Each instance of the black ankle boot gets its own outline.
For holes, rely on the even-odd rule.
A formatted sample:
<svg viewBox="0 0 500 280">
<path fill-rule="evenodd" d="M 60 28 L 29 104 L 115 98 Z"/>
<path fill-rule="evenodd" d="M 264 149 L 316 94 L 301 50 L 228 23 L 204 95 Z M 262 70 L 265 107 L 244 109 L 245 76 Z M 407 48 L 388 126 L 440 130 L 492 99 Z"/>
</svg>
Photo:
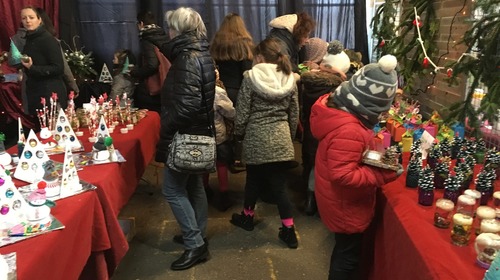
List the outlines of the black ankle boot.
<svg viewBox="0 0 500 280">
<path fill-rule="evenodd" d="M 171 269 L 174 270 L 184 270 L 190 268 L 195 265 L 202 262 L 206 261 L 209 257 L 209 253 L 207 244 L 205 244 L 200 247 L 193 249 L 189 249 L 184 251 L 180 258 L 175 261 L 171 264 Z"/>
<path fill-rule="evenodd" d="M 308 191 L 307 194 L 307 198 L 305 206 L 305 212 L 308 216 L 312 216 L 316 214 L 317 210 L 317 206 L 314 192 L 312 191 Z"/>
<path fill-rule="evenodd" d="M 291 248 L 295 249 L 298 247 L 298 243 L 296 235 L 294 226 L 288 227 L 287 227 L 283 225 L 280 229 L 279 234 L 279 238 L 285 243 L 286 243 L 289 248 Z"/>
<path fill-rule="evenodd" d="M 252 231 L 254 229 L 253 216 L 243 214 L 245 213 L 243 212 L 241 212 L 241 214 L 232 213 L 232 218 L 230 221 L 232 224 L 241 228 L 248 231 Z"/>
</svg>

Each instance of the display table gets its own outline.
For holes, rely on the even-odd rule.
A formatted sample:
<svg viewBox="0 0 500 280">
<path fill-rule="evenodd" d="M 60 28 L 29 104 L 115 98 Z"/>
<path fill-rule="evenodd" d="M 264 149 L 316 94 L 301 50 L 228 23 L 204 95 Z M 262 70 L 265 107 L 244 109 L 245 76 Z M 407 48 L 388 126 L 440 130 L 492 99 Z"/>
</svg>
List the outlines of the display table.
<svg viewBox="0 0 500 280">
<path fill-rule="evenodd" d="M 377 196 L 377 209 L 374 222 L 367 235 L 374 238 L 371 245 L 373 250 L 368 257 L 370 263 L 370 279 L 404 279 L 421 280 L 436 279 L 442 280 L 449 279 L 482 279 L 486 270 L 475 264 L 476 256 L 474 248 L 475 235 L 473 232 L 469 245 L 465 247 L 458 247 L 452 244 L 450 237 L 451 229 L 441 229 L 433 226 L 434 206 L 425 207 L 417 204 L 417 189 L 405 188 L 406 172 L 396 180 L 379 189 Z M 435 190 L 435 201 L 443 196 L 443 190 Z M 496 190 L 500 189 L 500 181 L 496 180 L 495 185 Z M 475 175 L 479 172 L 480 166 L 476 164 Z M 405 167 L 409 159 L 405 158 L 404 162 Z"/>
<path fill-rule="evenodd" d="M 98 189 L 57 201 L 57 205 L 52 210 L 53 215 L 62 222 L 65 228 L 0 248 L 0 254 L 17 252 L 17 274 L 19 279 L 109 279 L 120 261 L 128 250 L 128 244 L 118 222 L 117 215 L 132 195 L 147 165 L 152 160 L 159 137 L 160 123 L 159 115 L 154 112 L 148 112 L 147 116 L 139 122 L 134 129 L 127 134 L 113 133 L 114 146 L 125 158 L 127 162 L 88 166 L 78 172 L 80 179 L 95 185 Z M 85 151 L 89 151 L 92 144 L 88 142 L 88 134 L 79 138 L 84 142 Z M 51 159 L 62 163 L 63 155 L 53 155 Z"/>
</svg>

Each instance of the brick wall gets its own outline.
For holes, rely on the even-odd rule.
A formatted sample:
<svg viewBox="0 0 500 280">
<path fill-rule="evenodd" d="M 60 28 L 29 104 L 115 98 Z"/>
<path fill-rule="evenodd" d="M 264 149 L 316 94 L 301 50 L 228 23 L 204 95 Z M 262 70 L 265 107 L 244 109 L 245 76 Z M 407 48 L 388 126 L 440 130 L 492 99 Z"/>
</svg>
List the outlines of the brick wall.
<svg viewBox="0 0 500 280">
<path fill-rule="evenodd" d="M 465 0 L 446 0 L 444 1 L 437 1 L 434 3 L 436 14 L 440 24 L 439 31 L 436 41 L 439 51 L 439 53 L 431 59 L 439 66 L 445 67 L 450 60 L 456 61 L 466 50 L 466 45 L 459 44 L 465 32 L 470 28 L 471 24 L 469 21 L 471 9 L 471 1 Z M 434 84 L 427 86 L 432 83 L 433 76 L 429 75 L 423 78 L 417 78 L 415 83 L 421 91 L 417 91 L 413 93 L 405 93 L 405 96 L 418 101 L 421 105 L 422 112 L 425 118 L 429 116 L 434 109 L 445 115 L 445 108 L 456 102 L 464 100 L 465 96 L 466 83 L 464 77 L 461 78 L 458 86 L 449 86 L 445 80 L 447 76 L 446 70 L 438 72 L 434 80 Z M 456 17 L 451 28 L 451 39 L 450 36 L 450 28 L 454 16 L 463 6 L 463 1 L 467 1 L 465 9 L 459 14 Z M 444 55 L 438 63 L 439 57 L 448 52 L 448 54 Z"/>
</svg>

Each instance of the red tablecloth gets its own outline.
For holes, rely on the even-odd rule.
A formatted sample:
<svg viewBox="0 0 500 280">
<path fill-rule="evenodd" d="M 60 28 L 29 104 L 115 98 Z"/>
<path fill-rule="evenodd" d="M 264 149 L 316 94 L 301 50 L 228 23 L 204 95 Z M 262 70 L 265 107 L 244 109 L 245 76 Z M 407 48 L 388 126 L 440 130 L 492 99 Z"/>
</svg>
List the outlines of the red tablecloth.
<svg viewBox="0 0 500 280">
<path fill-rule="evenodd" d="M 453 245 L 450 237 L 451 229 L 441 229 L 433 226 L 434 206 L 425 207 L 418 204 L 417 189 L 405 188 L 406 172 L 395 181 L 379 189 L 377 200 L 377 210 L 374 222 L 368 232 L 374 239 L 372 241 L 373 251 L 369 262 L 373 262 L 370 266 L 370 279 L 406 279 L 419 280 L 435 279 L 444 280 L 449 279 L 478 280 L 483 278 L 485 270 L 475 264 L 476 256 L 474 248 L 475 235 L 473 234 L 468 246 L 460 247 Z M 435 200 L 443 196 L 443 190 L 435 190 Z M 496 180 L 496 186 L 496 190 L 500 189 L 500 181 Z M 474 177 L 479 171 L 480 166 L 476 165 Z"/>
<path fill-rule="evenodd" d="M 124 157 L 127 161 L 123 163 L 117 163 L 89 166 L 78 172 L 79 178 L 97 186 L 96 190 L 57 201 L 57 205 L 52 211 L 53 215 L 65 225 L 65 229 L 52 232 L 0 248 L 1 255 L 12 252 L 17 252 L 18 279 L 109 279 L 118 264 L 128 250 L 128 244 L 118 222 L 117 216 L 122 207 L 126 204 L 133 193 L 147 165 L 153 157 L 156 144 L 159 138 L 160 121 L 157 113 L 149 111 L 147 116 L 131 131 L 127 134 L 113 133 L 114 146 Z M 85 140 L 89 137 L 84 136 L 80 139 L 84 142 L 85 151 L 89 151 L 92 144 Z M 62 154 L 50 157 L 54 160 L 62 162 Z"/>
</svg>

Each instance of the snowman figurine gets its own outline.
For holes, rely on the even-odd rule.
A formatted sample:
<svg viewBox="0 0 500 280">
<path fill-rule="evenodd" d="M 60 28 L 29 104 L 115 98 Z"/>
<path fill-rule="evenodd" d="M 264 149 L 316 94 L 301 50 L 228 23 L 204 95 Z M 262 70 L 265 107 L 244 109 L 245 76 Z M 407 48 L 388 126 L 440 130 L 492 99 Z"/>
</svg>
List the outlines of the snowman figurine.
<svg viewBox="0 0 500 280">
<path fill-rule="evenodd" d="M 50 149 L 56 146 L 57 146 L 57 141 L 54 139 L 52 134 L 48 127 L 42 127 L 40 133 L 40 141 L 45 149 Z"/>
<path fill-rule="evenodd" d="M 29 207 L 28 208 L 28 213 L 27 217 L 29 222 L 43 225 L 51 222 L 50 212 L 51 212 L 50 208 L 56 205 L 54 202 L 46 199 L 46 193 L 45 189 L 48 184 L 44 181 L 40 181 L 37 185 L 37 189 L 30 194 L 28 198 Z"/>
</svg>

